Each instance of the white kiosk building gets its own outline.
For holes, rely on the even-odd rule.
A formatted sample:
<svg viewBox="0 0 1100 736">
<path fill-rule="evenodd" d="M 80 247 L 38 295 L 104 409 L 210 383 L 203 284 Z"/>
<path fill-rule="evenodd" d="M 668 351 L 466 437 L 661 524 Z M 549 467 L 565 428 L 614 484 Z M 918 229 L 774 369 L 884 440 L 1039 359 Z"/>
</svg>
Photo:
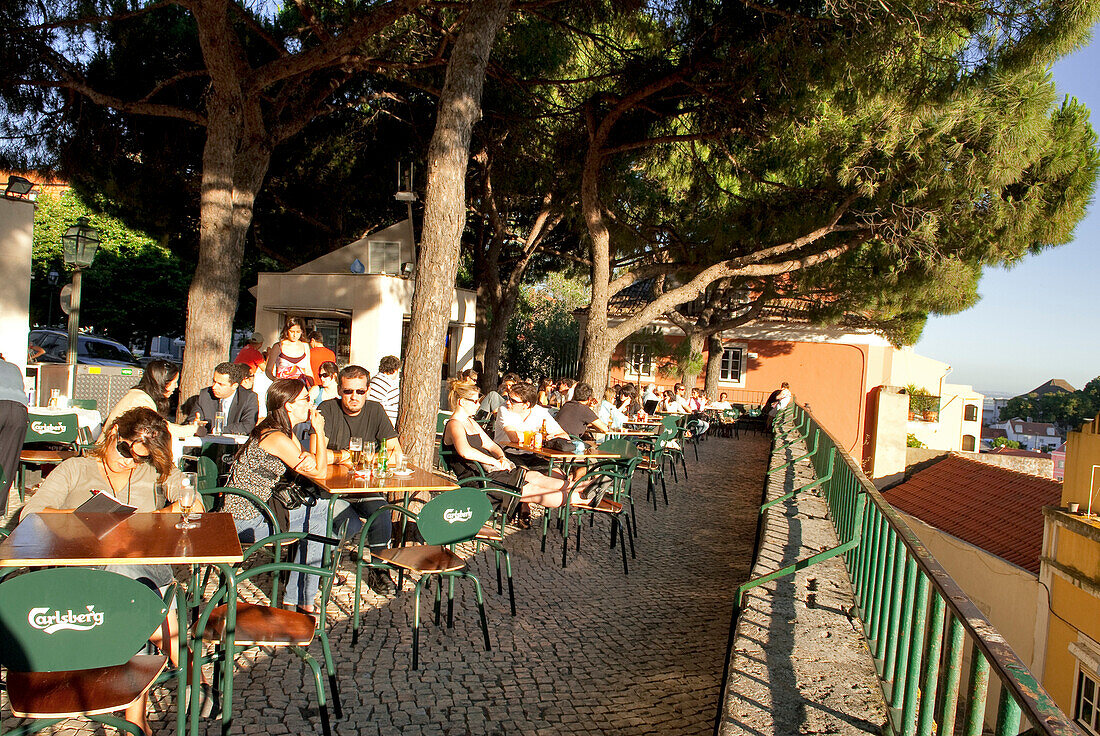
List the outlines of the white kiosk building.
<svg viewBox="0 0 1100 736">
<path fill-rule="evenodd" d="M 257 300 L 255 327 L 265 340 L 265 347 L 277 341 L 286 317 L 296 316 L 304 319 L 308 327 L 324 334 L 326 346 L 334 350 L 341 365 L 351 363 L 360 365 L 374 373 L 381 358 L 387 355 L 403 356 L 414 288 L 415 249 L 411 221 L 405 220 L 361 238 L 341 248 L 286 272 L 261 272 L 252 292 Z M 457 288 L 452 304 L 442 379 L 452 376 L 473 365 L 476 292 Z"/>
</svg>

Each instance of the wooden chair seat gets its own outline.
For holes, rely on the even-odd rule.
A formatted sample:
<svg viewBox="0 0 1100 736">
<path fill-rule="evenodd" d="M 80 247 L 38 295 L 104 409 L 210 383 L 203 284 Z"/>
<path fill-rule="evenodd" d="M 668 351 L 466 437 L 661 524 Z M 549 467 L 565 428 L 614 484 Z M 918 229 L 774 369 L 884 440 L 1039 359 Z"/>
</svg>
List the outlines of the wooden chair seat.
<svg viewBox="0 0 1100 736">
<path fill-rule="evenodd" d="M 21 462 L 37 464 L 55 464 L 79 455 L 79 451 L 73 450 L 38 450 L 22 449 L 19 458 Z"/>
<path fill-rule="evenodd" d="M 616 514 L 620 513 L 623 507 L 622 503 L 614 501 L 607 498 L 603 498 L 597 507 L 586 506 L 596 511 Z"/>
<path fill-rule="evenodd" d="M 475 540 L 501 542 L 504 538 L 503 536 L 496 527 L 490 524 L 485 524 L 475 537 Z"/>
<path fill-rule="evenodd" d="M 444 547 L 436 545 L 418 545 L 406 547 L 372 550 L 372 555 L 394 566 L 422 574 L 428 574 L 455 571 L 465 567 L 465 561 Z"/>
<path fill-rule="evenodd" d="M 19 718 L 49 718 L 104 714 L 124 709 L 139 700 L 164 669 L 168 657 L 161 655 L 136 655 L 128 662 L 121 665 L 73 671 L 25 673 L 9 670 L 6 678 L 8 697 L 12 714 Z"/>
<path fill-rule="evenodd" d="M 299 612 L 261 605 L 237 603 L 235 645 L 309 646 L 314 637 L 317 622 L 313 616 Z M 216 641 L 223 639 L 227 609 L 226 605 L 220 605 L 212 611 L 203 633 L 203 640 Z"/>
</svg>

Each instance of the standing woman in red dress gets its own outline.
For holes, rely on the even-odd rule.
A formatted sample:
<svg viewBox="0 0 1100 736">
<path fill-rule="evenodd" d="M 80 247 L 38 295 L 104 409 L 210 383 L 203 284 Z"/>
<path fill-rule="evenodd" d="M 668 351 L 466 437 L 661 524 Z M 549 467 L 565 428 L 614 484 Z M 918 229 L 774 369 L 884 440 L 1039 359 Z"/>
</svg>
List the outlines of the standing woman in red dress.
<svg viewBox="0 0 1100 736">
<path fill-rule="evenodd" d="M 297 317 L 288 317 L 278 342 L 274 343 L 269 350 L 266 366 L 266 373 L 269 379 L 274 380 L 281 378 L 299 379 L 307 386 L 313 386 L 313 372 L 310 359 L 310 345 L 303 340 L 305 326 L 303 320 Z"/>
</svg>

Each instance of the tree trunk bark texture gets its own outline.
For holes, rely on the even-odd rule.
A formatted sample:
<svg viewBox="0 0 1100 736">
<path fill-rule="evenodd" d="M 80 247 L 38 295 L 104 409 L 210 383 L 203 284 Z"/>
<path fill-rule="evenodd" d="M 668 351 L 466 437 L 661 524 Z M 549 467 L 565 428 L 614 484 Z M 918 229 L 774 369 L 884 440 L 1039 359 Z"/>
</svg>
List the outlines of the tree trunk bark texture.
<svg viewBox="0 0 1100 736">
<path fill-rule="evenodd" d="M 711 336 L 708 340 L 708 356 L 706 366 L 705 391 L 708 400 L 713 401 L 718 401 L 718 394 L 721 362 L 723 349 L 721 339 L 716 336 Z"/>
<path fill-rule="evenodd" d="M 405 356 L 401 390 L 403 410 L 397 427 L 403 448 L 412 462 L 423 467 L 431 467 L 439 399 L 440 359 L 444 351 L 466 212 L 465 181 L 473 126 L 480 117 L 480 104 L 487 62 L 497 34 L 506 18 L 510 0 L 486 0 L 473 4 L 464 20 L 449 61 L 443 88 L 439 101 L 436 126 L 429 149 L 425 210 L 408 342 Z"/>
<path fill-rule="evenodd" d="M 209 382 L 215 366 L 230 357 L 232 326 L 236 310 L 246 236 L 252 220 L 254 202 L 270 164 L 271 149 L 255 129 L 248 135 L 242 129 L 241 117 L 237 112 L 240 108 L 227 99 L 213 103 L 204 151 L 199 233 L 199 253 L 195 274 L 189 289 L 187 321 L 185 331 L 185 358 L 180 384 L 181 400 L 197 394 Z"/>
<path fill-rule="evenodd" d="M 707 341 L 707 337 L 705 333 L 701 331 L 693 331 L 688 333 L 687 338 L 689 350 L 687 360 L 692 362 L 692 358 L 697 355 L 701 356 L 703 348 Z M 695 387 L 699 376 L 699 371 L 694 368 L 694 362 L 685 364 L 689 368 L 681 371 L 681 382 L 687 387 L 689 395 L 691 388 Z"/>
</svg>

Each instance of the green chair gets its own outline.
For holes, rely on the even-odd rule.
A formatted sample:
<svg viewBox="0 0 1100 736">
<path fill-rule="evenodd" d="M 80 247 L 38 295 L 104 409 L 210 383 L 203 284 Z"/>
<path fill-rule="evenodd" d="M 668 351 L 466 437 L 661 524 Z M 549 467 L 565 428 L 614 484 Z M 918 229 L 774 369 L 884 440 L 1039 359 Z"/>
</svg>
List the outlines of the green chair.
<svg viewBox="0 0 1100 736">
<path fill-rule="evenodd" d="M 449 420 L 451 416 L 451 412 L 441 410 L 437 413 L 436 436 L 435 440 L 436 458 L 436 467 L 444 467 L 442 456 L 442 439 L 446 424 Z"/>
<path fill-rule="evenodd" d="M 490 523 L 484 526 L 474 541 L 494 549 L 498 596 L 503 594 L 501 567 L 501 558 L 503 557 L 508 581 L 511 615 L 516 615 L 510 554 L 504 546 L 504 526 L 519 509 L 520 488 L 491 479 L 481 464 L 473 462 L 480 474 L 459 480 L 459 486 L 477 488 L 490 495 L 490 499 L 494 504 L 494 513 Z M 454 460 L 457 455 L 453 449 L 444 449 L 440 455 L 443 469 L 454 473 Z M 544 550 L 548 519 L 544 514 L 543 535 L 543 550 Z M 502 500 L 499 504 L 495 502 L 494 496 Z"/>
<path fill-rule="evenodd" d="M 277 549 L 289 541 L 303 543 L 307 538 L 325 543 L 333 548 L 323 569 L 292 562 L 274 562 L 246 568 L 219 569 L 219 588 L 201 610 L 192 629 L 192 639 L 214 644 L 214 680 L 222 702 L 222 734 L 228 734 L 232 726 L 233 666 L 236 654 L 252 647 L 287 647 L 305 662 L 314 677 L 323 735 L 332 736 L 325 690 L 320 667 L 308 650 L 315 637 L 320 640 L 336 718 L 343 718 L 334 661 L 326 629 L 327 613 L 339 558 L 336 553 L 342 540 L 337 538 L 317 537 L 305 532 L 284 532 L 261 539 L 244 551 L 246 561 L 256 551 L 269 546 Z M 237 597 L 241 583 L 266 574 L 277 578 L 280 573 L 291 571 L 320 576 L 321 580 L 320 608 L 315 615 L 288 610 L 271 605 L 277 599 L 269 598 L 269 605 L 241 601 Z M 199 682 L 201 665 L 210 659 L 193 652 L 191 682 Z M 198 730 L 198 712 L 192 708 L 191 732 Z"/>
<path fill-rule="evenodd" d="M 683 421 L 685 415 L 670 415 L 662 418 L 661 423 L 663 427 L 663 431 L 670 434 L 665 439 L 665 456 L 670 462 L 673 473 L 674 480 L 678 482 L 676 467 L 676 461 L 679 459 L 686 481 L 688 477 L 686 465 L 686 457 L 684 453 L 684 447 L 686 443 L 686 426 Z"/>
<path fill-rule="evenodd" d="M 647 488 L 646 501 L 652 497 L 654 511 L 657 509 L 657 480 L 660 481 L 661 488 L 666 506 L 669 505 L 664 467 L 666 459 L 670 459 L 670 454 L 673 448 L 669 448 L 668 444 L 675 436 L 675 431 L 664 429 L 655 436 L 643 438 L 635 442 L 644 457 L 637 467 L 647 473 Z M 675 469 L 673 458 L 673 469 Z"/>
<path fill-rule="evenodd" d="M 633 478 L 636 471 L 646 460 L 643 453 L 635 442 L 625 438 L 608 439 L 598 445 L 597 450 L 601 452 L 611 453 L 619 455 L 620 459 L 609 461 L 617 467 L 619 473 L 622 477 L 618 482 L 618 486 L 613 497 L 617 501 L 621 503 L 629 503 L 634 537 L 637 537 L 638 529 L 636 512 L 632 490 Z"/>
<path fill-rule="evenodd" d="M 32 719 L 7 733 L 11 736 L 35 733 L 69 718 L 82 716 L 136 736 L 144 734 L 135 724 L 112 714 L 140 701 L 167 665 L 167 656 L 140 654 L 151 634 L 164 623 L 175 588 L 173 584 L 163 598 L 144 584 L 112 572 L 75 567 L 64 567 L 34 571 L 0 582 L 0 665 L 5 666 L 7 698 L 13 717 Z"/>
<path fill-rule="evenodd" d="M 611 549 L 615 547 L 617 530 L 621 549 L 624 574 L 628 574 L 628 564 L 626 554 L 626 539 L 630 541 L 632 559 L 636 556 L 630 515 L 622 502 L 615 500 L 616 489 L 622 487 L 625 476 L 616 466 L 614 460 L 605 460 L 594 464 L 580 477 L 576 479 L 565 495 L 565 502 L 558 510 L 562 523 L 563 544 L 562 553 L 562 568 L 567 567 L 567 553 L 569 544 L 570 522 L 573 517 L 577 517 L 578 521 L 576 529 L 576 550 L 580 552 L 581 538 L 581 517 L 588 515 L 591 523 L 596 516 L 608 516 L 611 520 Z M 573 489 L 588 482 L 611 484 L 612 492 L 604 497 L 596 507 L 590 504 L 582 505 L 574 505 L 571 500 Z"/>
<path fill-rule="evenodd" d="M 473 488 L 459 488 L 436 496 L 415 513 L 403 507 L 388 504 L 376 510 L 365 523 L 359 537 L 353 620 L 353 643 L 358 641 L 362 571 L 365 566 L 415 574 L 412 669 L 419 669 L 420 600 L 422 588 L 434 578 L 438 581 L 435 602 L 435 622 L 439 625 L 443 579 L 466 578 L 473 581 L 486 652 L 491 646 L 481 586 L 478 578 L 466 569 L 466 561 L 455 553 L 454 546 L 460 543 L 473 541 L 493 514 L 492 504 L 483 491 Z M 388 549 L 371 550 L 366 542 L 370 526 L 377 514 L 395 511 L 415 521 L 425 543 Z M 453 625 L 453 592 L 449 596 L 449 626 Z"/>
<path fill-rule="evenodd" d="M 52 466 L 80 454 L 78 418 L 76 414 L 49 415 L 30 412 L 28 416 L 28 425 L 19 459 L 19 466 L 17 483 L 20 500 L 25 500 L 25 467 L 29 465 L 43 466 L 47 465 Z M 66 446 L 59 449 L 58 445 Z"/>
</svg>

